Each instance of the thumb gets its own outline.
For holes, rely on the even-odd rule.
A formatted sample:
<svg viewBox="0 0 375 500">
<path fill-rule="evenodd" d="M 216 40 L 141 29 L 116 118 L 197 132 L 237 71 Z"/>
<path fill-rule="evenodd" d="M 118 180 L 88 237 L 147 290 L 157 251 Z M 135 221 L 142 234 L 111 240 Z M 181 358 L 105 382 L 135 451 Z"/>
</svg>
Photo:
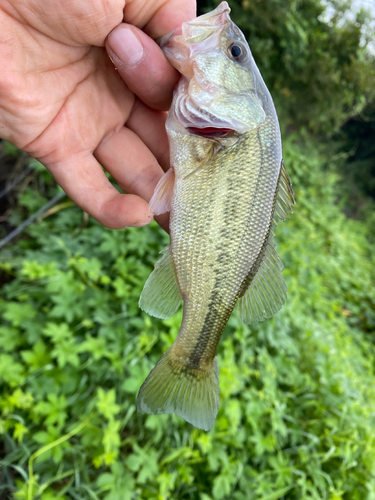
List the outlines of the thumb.
<svg viewBox="0 0 375 500">
<path fill-rule="evenodd" d="M 142 31 L 131 25 L 122 23 L 108 35 L 106 42 L 106 48 L 110 58 L 121 76 L 130 90 L 135 94 L 147 105 L 152 108 L 160 110 L 165 110 L 169 109 L 174 88 L 179 78 L 179 74 L 169 63 L 160 48 L 153 39 L 149 37 Z"/>
</svg>

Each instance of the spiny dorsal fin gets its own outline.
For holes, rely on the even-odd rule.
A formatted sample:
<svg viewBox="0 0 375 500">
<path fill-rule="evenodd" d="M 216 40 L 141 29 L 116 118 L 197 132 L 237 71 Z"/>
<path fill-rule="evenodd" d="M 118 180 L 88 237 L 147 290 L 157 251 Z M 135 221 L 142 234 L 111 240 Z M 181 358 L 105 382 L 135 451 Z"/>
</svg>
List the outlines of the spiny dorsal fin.
<svg viewBox="0 0 375 500">
<path fill-rule="evenodd" d="M 156 263 L 153 271 L 146 282 L 140 297 L 139 306 L 146 312 L 152 316 L 163 319 L 171 317 L 177 310 L 182 300 L 177 281 L 173 262 L 171 256 L 169 247 L 165 248 L 163 257 Z"/>
<path fill-rule="evenodd" d="M 276 191 L 275 208 L 272 222 L 275 227 L 280 221 L 285 221 L 289 216 L 289 212 L 293 213 L 292 205 L 295 205 L 294 194 L 289 176 L 285 168 L 284 162 L 282 160 L 277 189 Z"/>
</svg>

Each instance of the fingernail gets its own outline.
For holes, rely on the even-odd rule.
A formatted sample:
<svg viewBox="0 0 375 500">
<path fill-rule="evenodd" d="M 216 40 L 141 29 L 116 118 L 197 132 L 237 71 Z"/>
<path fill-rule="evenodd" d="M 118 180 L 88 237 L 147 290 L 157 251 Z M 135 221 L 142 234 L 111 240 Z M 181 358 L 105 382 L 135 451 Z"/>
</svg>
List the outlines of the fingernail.
<svg viewBox="0 0 375 500">
<path fill-rule="evenodd" d="M 143 46 L 132 30 L 126 27 L 119 27 L 108 36 L 108 43 L 109 47 L 114 54 L 124 65 L 131 66 L 137 65 L 141 60 L 143 56 Z"/>
</svg>

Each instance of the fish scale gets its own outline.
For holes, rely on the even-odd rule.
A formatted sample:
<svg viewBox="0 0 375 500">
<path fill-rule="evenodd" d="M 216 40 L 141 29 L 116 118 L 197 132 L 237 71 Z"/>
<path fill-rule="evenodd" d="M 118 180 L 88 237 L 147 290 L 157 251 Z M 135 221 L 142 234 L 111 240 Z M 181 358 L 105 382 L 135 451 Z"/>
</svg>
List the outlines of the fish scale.
<svg viewBox="0 0 375 500">
<path fill-rule="evenodd" d="M 161 46 L 169 60 L 183 74 L 176 89 L 167 121 L 173 176 L 168 172 L 157 186 L 151 205 L 157 210 L 159 205 L 165 207 L 165 193 L 170 191 L 170 245 L 145 284 L 140 300 L 141 308 L 160 319 L 172 316 L 183 300 L 183 318 L 179 333 L 174 343 L 162 356 L 141 387 L 137 400 L 137 410 L 142 413 L 156 414 L 173 412 L 199 428 L 209 430 L 214 423 L 219 403 L 217 347 L 224 329 L 236 303 L 243 322 L 249 324 L 268 319 L 280 309 L 286 298 L 286 286 L 281 274 L 282 264 L 273 244 L 274 227 L 291 211 L 294 200 L 290 181 L 282 162 L 281 140 L 277 116 L 270 94 L 256 66 L 244 36 L 230 20 L 228 3 L 223 2 L 214 11 L 185 24 L 175 35 L 167 35 Z M 236 43 L 235 58 L 230 50 Z"/>
<path fill-rule="evenodd" d="M 280 168 L 280 151 L 275 150 L 266 161 L 261 162 L 261 142 L 259 138 L 264 130 L 271 130 L 276 127 L 269 126 L 268 119 L 264 126 L 248 135 L 234 147 L 232 151 L 220 159 L 213 159 L 199 172 L 187 182 L 182 179 L 186 161 L 185 157 L 180 165 L 175 162 L 176 183 L 181 170 L 182 178 L 181 187 L 172 203 L 171 231 L 174 235 L 171 246 L 177 275 L 181 276 L 179 282 L 185 304 L 184 320 L 180 332 L 184 340 L 177 345 L 180 349 L 179 355 L 192 356 L 198 362 L 197 352 L 211 360 L 215 357 L 217 345 L 237 298 L 239 288 L 253 266 L 263 246 L 263 242 L 271 224 L 274 193 Z M 173 204 L 188 206 L 193 206 L 197 191 L 206 188 L 205 205 L 197 218 L 173 208 Z M 202 274 L 211 279 L 208 286 L 202 288 Z M 249 156 L 257 167 L 249 173 Z M 189 258 L 189 248 L 194 248 L 194 259 Z M 206 336 L 207 349 L 203 350 L 201 344 Z M 201 238 L 202 234 L 211 234 L 211 238 Z M 260 205 L 267 205 L 268 210 L 261 209 Z M 212 311 L 212 303 L 216 306 L 214 315 Z M 267 134 L 262 134 L 267 142 Z M 223 225 L 225 229 L 225 237 L 222 231 Z M 208 287 L 211 293 L 205 293 Z M 195 264 L 200 260 L 200 265 Z"/>
</svg>

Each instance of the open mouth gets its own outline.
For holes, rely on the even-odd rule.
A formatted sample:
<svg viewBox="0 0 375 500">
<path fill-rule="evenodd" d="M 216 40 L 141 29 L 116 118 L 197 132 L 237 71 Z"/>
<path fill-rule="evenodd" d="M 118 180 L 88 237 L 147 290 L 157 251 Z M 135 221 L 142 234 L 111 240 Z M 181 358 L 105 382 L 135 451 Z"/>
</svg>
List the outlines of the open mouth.
<svg viewBox="0 0 375 500">
<path fill-rule="evenodd" d="M 235 131 L 231 129 L 225 128 L 219 128 L 209 127 L 201 128 L 191 127 L 187 127 L 187 130 L 193 134 L 196 135 L 203 137 L 209 138 L 213 138 L 220 137 L 218 138 L 227 137 L 231 137 L 234 135 Z"/>
</svg>

